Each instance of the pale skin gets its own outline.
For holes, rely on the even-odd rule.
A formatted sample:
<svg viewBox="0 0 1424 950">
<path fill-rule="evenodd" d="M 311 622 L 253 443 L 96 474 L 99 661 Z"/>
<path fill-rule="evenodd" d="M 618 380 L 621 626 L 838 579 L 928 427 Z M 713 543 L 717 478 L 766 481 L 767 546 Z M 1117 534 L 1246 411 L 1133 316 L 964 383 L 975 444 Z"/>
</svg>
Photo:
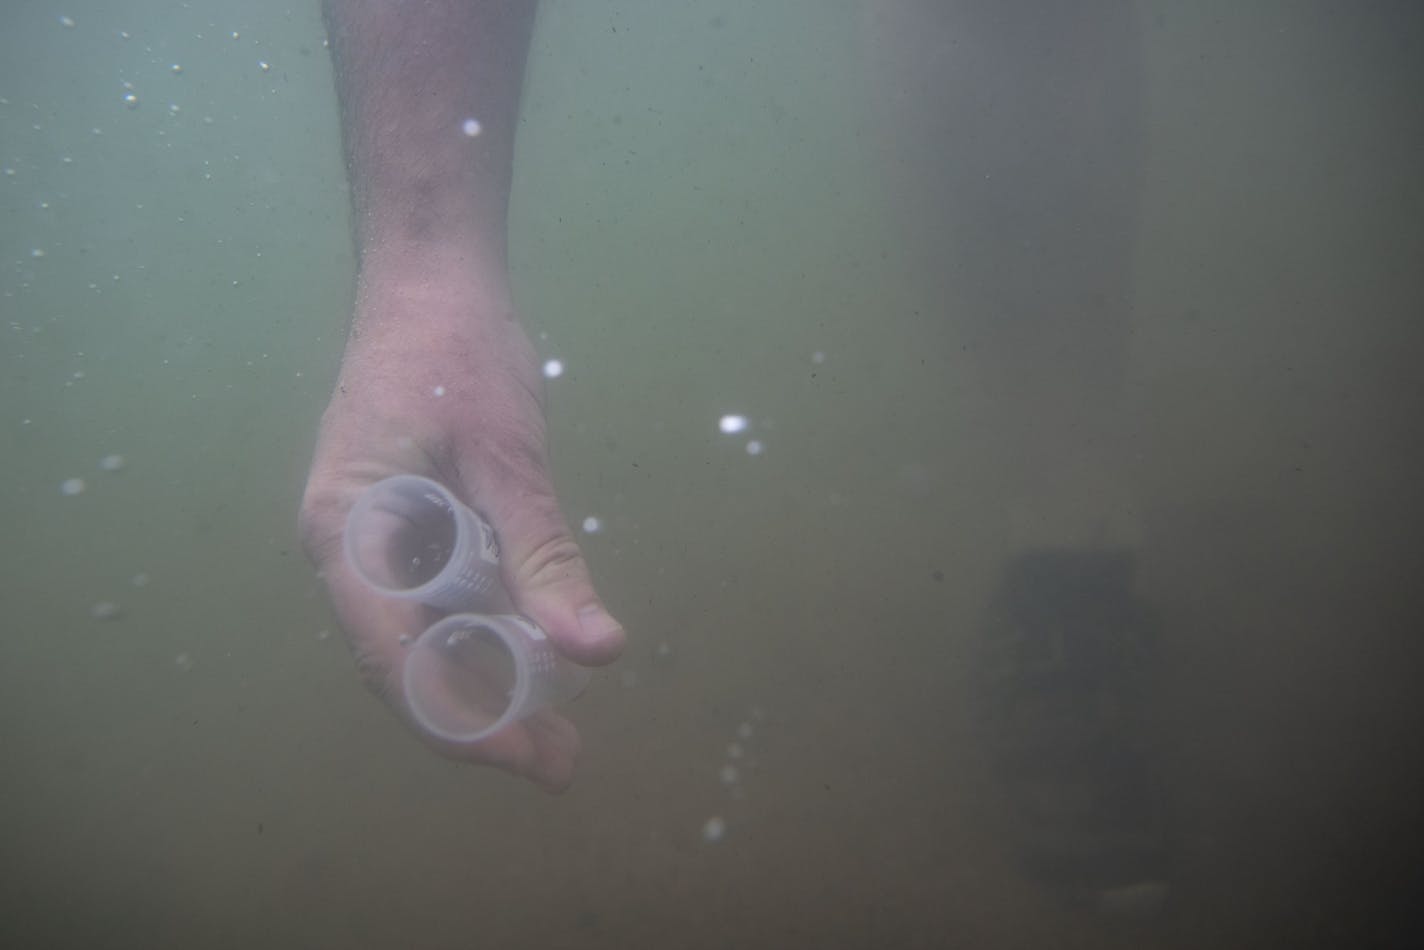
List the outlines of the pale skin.
<svg viewBox="0 0 1424 950">
<path fill-rule="evenodd" d="M 533 0 L 324 0 L 342 109 L 360 265 L 354 316 L 335 392 L 324 415 L 300 513 L 303 542 L 325 581 L 366 683 L 409 723 L 400 677 L 403 638 L 417 634 L 434 619 L 429 611 L 370 593 L 346 568 L 339 541 L 349 507 L 364 488 L 387 475 L 412 472 L 439 480 L 488 518 L 501 538 L 503 577 L 516 609 L 542 627 L 567 657 L 596 666 L 615 659 L 624 645 L 623 629 L 602 604 L 555 496 L 546 449 L 541 375 L 533 348 L 516 316 L 507 271 L 506 218 L 519 93 L 535 6 Z M 445 756 L 509 770 L 550 791 L 564 790 L 572 780 L 580 740 L 572 723 L 553 713 L 544 713 L 473 745 L 422 738 Z M 468 118 L 478 121 L 478 135 L 466 135 Z"/>
</svg>

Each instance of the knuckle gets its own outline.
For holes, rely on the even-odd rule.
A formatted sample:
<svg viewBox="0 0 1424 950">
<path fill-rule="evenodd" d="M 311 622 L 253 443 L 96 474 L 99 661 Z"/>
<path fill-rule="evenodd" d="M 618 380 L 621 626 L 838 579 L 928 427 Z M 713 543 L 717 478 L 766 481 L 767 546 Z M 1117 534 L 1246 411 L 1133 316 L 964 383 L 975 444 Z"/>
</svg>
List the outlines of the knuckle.
<svg viewBox="0 0 1424 950">
<path fill-rule="evenodd" d="M 303 498 L 298 514 L 298 530 L 303 548 L 310 561 L 319 568 L 340 551 L 345 507 L 343 500 L 338 493 L 326 490 L 309 488 Z"/>
<path fill-rule="evenodd" d="M 362 682 L 369 692 L 382 701 L 389 702 L 394 694 L 391 682 L 391 668 L 384 658 L 371 651 L 358 650 L 353 658 Z"/>
<path fill-rule="evenodd" d="M 580 549 L 568 532 L 558 525 L 545 537 L 536 541 L 521 560 L 518 573 L 522 582 L 531 586 L 536 586 L 585 579 L 586 570 Z"/>
</svg>

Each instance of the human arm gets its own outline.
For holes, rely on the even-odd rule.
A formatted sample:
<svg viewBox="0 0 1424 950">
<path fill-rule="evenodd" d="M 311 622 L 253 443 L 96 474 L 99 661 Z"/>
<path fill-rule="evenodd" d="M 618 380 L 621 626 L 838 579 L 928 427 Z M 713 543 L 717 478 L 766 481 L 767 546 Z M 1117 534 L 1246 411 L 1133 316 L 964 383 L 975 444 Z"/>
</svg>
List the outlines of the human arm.
<svg viewBox="0 0 1424 950">
<path fill-rule="evenodd" d="M 324 11 L 331 37 L 354 210 L 359 267 L 355 311 L 335 392 L 324 415 L 301 511 L 302 539 L 322 574 L 366 682 L 409 722 L 400 684 L 402 637 L 416 635 L 431 619 L 428 611 L 378 597 L 362 587 L 341 558 L 340 534 L 351 504 L 364 487 L 393 473 L 423 474 L 442 482 L 488 518 L 501 538 L 503 576 L 516 608 L 544 629 L 564 653 L 580 663 L 607 663 L 620 652 L 624 633 L 599 600 L 557 501 L 548 470 L 540 373 L 532 347 L 517 320 L 508 280 L 505 230 L 519 92 L 534 12 L 534 2 L 457 0 L 326 0 Z M 572 725 L 548 712 L 471 746 L 425 739 L 446 755 L 507 768 L 553 790 L 570 782 L 578 740 Z"/>
</svg>

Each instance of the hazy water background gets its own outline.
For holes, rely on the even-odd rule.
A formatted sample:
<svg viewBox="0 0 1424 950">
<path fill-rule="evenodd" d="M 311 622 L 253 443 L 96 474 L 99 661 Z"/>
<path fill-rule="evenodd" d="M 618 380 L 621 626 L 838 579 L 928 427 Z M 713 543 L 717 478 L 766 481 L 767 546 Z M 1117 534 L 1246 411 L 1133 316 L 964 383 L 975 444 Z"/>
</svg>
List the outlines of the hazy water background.
<svg viewBox="0 0 1424 950">
<path fill-rule="evenodd" d="M 1420 17 L 1406 4 L 1261 3 L 1093 7 L 1091 22 L 1036 17 L 938 19 L 805 2 L 545 4 L 530 61 L 512 228 L 519 304 L 544 353 L 569 367 L 550 387 L 551 442 L 567 513 L 604 521 L 585 545 L 602 591 L 633 633 L 629 653 L 571 710 L 586 740 L 580 781 L 561 799 L 427 755 L 361 689 L 293 532 L 295 505 L 348 318 L 353 268 L 331 72 L 315 3 L 7 4 L 0 34 L 0 528 L 0 842 L 0 940 L 11 946 L 635 946 L 1404 945 L 1419 836 L 1419 371 L 1421 350 Z M 1153 708 L 1173 837 L 1172 899 L 1155 921 L 1113 921 L 1068 907 L 1018 873 L 967 708 L 972 644 L 1005 557 L 1029 545 L 1130 544 L 1162 629 L 1163 672 Z M 715 428 L 722 412 L 745 412 L 766 452 L 754 457 Z M 717 775 L 745 722 L 739 800 Z M 701 839 L 710 815 L 728 823 L 722 842 Z M 116 621 L 89 617 L 103 599 L 122 605 Z M 1063 208 L 1022 222 L 1002 211 Z"/>
</svg>

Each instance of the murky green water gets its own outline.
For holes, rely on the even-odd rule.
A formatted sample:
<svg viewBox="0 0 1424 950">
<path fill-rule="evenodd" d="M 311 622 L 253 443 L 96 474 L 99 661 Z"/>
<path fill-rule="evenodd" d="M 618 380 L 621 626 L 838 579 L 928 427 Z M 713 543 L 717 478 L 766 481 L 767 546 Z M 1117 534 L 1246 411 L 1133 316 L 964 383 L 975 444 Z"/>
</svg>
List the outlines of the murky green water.
<svg viewBox="0 0 1424 950">
<path fill-rule="evenodd" d="M 679 3 L 544 4 L 526 81 L 511 232 L 518 304 L 543 353 L 566 367 L 548 386 L 555 476 L 594 571 L 631 636 L 629 651 L 570 711 L 586 744 L 578 783 L 562 798 L 430 756 L 362 689 L 295 534 L 295 507 L 349 316 L 353 262 L 331 70 L 316 3 L 24 3 L 0 12 L 0 630 L 0 939 L 8 946 L 1147 946 L 1404 945 L 1406 884 L 1417 839 L 1419 395 L 1424 119 L 1416 104 L 1424 19 L 1387 4 L 1152 4 L 1006 13 L 999 4 Z M 1092 714 L 1131 724 L 1132 752 L 1150 765 L 1150 837 L 1168 900 L 1146 921 L 1064 902 L 1065 878 L 1026 865 L 1023 800 L 1072 811 L 1062 767 L 1038 784 L 1010 771 L 975 717 L 994 605 L 1018 556 L 1042 550 L 1126 552 L 1148 654 L 1127 707 Z M 719 432 L 727 413 L 746 416 L 748 432 Z M 1023 651 L 1004 674 L 1025 690 Z"/>
</svg>

